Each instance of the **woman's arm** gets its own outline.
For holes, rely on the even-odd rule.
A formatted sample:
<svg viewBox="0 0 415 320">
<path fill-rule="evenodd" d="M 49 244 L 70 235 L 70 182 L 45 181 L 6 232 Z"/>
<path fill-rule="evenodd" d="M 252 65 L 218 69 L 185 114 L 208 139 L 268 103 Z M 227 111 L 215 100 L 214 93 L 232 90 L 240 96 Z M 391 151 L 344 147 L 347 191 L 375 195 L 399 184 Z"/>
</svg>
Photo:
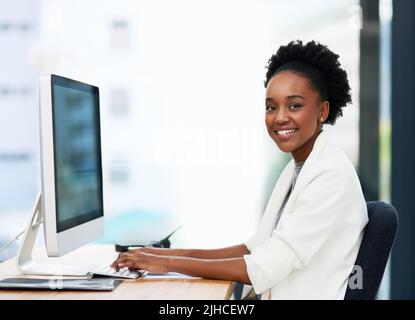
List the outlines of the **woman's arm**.
<svg viewBox="0 0 415 320">
<path fill-rule="evenodd" d="M 152 254 L 166 256 L 172 256 L 187 257 L 203 259 L 220 259 L 237 258 L 250 253 L 246 246 L 243 244 L 239 245 L 216 249 L 169 249 L 165 248 L 145 247 L 140 249 L 134 250 L 129 251 L 132 252 L 137 252 L 139 251 Z"/>
<path fill-rule="evenodd" d="M 134 253 L 127 253 L 121 254 L 118 258 L 111 266 L 117 269 L 127 267 L 131 269 L 143 269 L 155 273 L 177 272 L 193 276 L 211 279 L 215 279 L 237 281 L 247 284 L 251 284 L 247 272 L 247 268 L 244 260 L 242 257 L 223 259 L 203 259 L 174 256 L 163 256 L 146 253 L 138 251 Z"/>
<path fill-rule="evenodd" d="M 244 259 L 241 257 L 225 259 L 201 259 L 177 257 L 171 257 L 167 263 L 169 272 L 177 272 L 193 276 L 211 279 L 215 279 L 237 281 L 246 284 L 251 284 L 250 280 L 247 273 L 247 268 Z"/>
</svg>

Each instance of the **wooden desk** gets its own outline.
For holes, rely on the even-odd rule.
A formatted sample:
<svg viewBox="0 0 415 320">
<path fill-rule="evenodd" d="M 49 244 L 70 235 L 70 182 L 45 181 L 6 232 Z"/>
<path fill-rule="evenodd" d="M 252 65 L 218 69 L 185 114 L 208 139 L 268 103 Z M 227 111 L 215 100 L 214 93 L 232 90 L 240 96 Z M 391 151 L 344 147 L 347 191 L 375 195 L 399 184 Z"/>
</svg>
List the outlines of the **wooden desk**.
<svg viewBox="0 0 415 320">
<path fill-rule="evenodd" d="M 195 299 L 196 300 L 215 300 L 230 299 L 233 289 L 233 285 L 232 281 L 211 280 L 203 279 L 162 279 L 141 278 L 134 280 L 126 280 L 119 285 L 114 291 L 107 292 L 91 291 L 56 291 L 52 290 L 48 291 L 12 290 L 0 290 L 0 300 L 9 299 L 39 299 L 56 300 L 71 299 L 84 300 L 88 299 L 97 300 L 105 299 L 128 300 L 143 300 L 147 299 L 158 300 L 170 299 L 187 300 Z M 73 263 L 89 261 L 93 258 L 97 260 L 108 259 L 102 261 L 113 261 L 117 256 L 113 246 L 109 245 L 88 245 L 59 258 L 52 258 L 61 263 L 68 262 Z M 16 268 L 14 258 L 0 264 L 0 279 L 4 278 L 19 277 L 41 278 L 42 277 L 27 276 L 21 275 Z M 35 255 L 37 260 L 41 260 L 46 259 L 46 254 L 38 249 Z"/>
</svg>

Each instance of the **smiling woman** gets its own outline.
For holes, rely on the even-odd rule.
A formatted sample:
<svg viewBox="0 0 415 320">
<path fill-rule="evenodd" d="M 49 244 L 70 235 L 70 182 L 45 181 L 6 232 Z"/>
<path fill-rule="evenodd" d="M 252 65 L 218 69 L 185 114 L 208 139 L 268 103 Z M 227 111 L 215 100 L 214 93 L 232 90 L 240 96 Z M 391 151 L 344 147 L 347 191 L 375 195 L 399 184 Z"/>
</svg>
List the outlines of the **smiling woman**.
<svg viewBox="0 0 415 320">
<path fill-rule="evenodd" d="M 219 249 L 173 249 L 143 248 L 120 255 L 113 265 L 116 269 L 124 267 L 143 269 L 158 273 L 173 271 L 207 278 L 233 280 L 252 285 L 255 293 L 260 294 L 262 299 L 343 299 L 347 288 L 349 275 L 353 269 L 362 238 L 364 228 L 368 221 L 366 204 L 354 166 L 343 151 L 330 141 L 328 134 L 322 130 L 323 124 L 334 124 L 342 114 L 342 109 L 351 101 L 350 90 L 346 73 L 340 66 L 337 55 L 324 46 L 313 41 L 304 45 L 300 40 L 281 47 L 270 59 L 266 76 L 266 105 L 265 122 L 269 135 L 283 152 L 291 153 L 293 160 L 285 167 L 276 184 L 256 233 L 243 244 Z"/>
</svg>

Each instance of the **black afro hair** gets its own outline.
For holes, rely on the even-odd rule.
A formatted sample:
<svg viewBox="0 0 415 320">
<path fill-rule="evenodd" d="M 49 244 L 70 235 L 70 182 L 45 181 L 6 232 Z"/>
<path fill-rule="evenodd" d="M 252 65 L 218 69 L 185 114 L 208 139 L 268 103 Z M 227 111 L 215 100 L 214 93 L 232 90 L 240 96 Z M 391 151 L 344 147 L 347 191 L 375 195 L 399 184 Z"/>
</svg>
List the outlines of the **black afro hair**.
<svg viewBox="0 0 415 320">
<path fill-rule="evenodd" d="M 343 115 L 342 108 L 351 102 L 350 86 L 347 77 L 347 73 L 340 67 L 339 56 L 322 44 L 311 41 L 303 45 L 302 40 L 291 41 L 287 46 L 281 46 L 275 54 L 269 59 L 267 68 L 266 79 L 264 83 L 266 87 L 273 76 L 284 70 L 288 70 L 302 75 L 308 78 L 311 84 L 320 94 L 322 101 L 328 101 L 330 106 L 329 115 L 323 123 L 334 124 L 337 118 Z"/>
</svg>

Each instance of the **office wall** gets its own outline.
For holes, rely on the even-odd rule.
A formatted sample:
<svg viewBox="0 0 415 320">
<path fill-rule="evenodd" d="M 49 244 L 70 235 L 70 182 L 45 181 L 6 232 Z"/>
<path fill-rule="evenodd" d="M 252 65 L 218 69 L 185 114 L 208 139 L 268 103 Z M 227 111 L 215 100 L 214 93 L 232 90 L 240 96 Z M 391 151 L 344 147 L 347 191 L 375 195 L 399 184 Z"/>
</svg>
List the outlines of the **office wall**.
<svg viewBox="0 0 415 320">
<path fill-rule="evenodd" d="M 28 54 L 32 45 L 36 42 L 39 32 L 40 8 L 40 1 L 34 0 L 18 0 L 14 1 L 0 0 L 0 139 L 0 243 L 2 244 L 19 232 L 26 224 L 26 210 L 32 206 L 36 193 L 39 188 L 38 134 L 37 115 L 37 82 L 39 71 L 33 64 Z M 15 244 L 0 255 L 0 261 L 4 258 L 11 256 L 16 251 L 17 245 Z"/>
</svg>

